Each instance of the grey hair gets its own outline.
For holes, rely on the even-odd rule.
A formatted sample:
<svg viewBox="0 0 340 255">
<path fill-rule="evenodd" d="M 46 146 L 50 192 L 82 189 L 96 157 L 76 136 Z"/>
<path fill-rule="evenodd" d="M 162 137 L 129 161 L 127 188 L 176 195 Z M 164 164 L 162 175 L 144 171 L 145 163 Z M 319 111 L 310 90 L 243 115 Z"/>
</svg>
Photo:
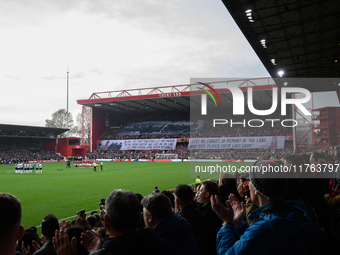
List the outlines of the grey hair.
<svg viewBox="0 0 340 255">
<path fill-rule="evenodd" d="M 125 231 L 134 229 L 138 227 L 140 219 L 141 214 L 140 213 L 140 202 L 137 196 L 131 191 L 121 189 L 117 189 L 112 191 L 106 200 L 105 206 L 106 214 L 112 227 L 117 231 Z"/>
</svg>

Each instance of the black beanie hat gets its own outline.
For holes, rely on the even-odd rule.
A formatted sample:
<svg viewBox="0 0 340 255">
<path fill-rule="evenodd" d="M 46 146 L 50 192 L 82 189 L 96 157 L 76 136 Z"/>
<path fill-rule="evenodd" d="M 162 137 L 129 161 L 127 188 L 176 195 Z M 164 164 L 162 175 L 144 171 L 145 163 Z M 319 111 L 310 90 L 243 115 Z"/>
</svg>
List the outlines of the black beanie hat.
<svg viewBox="0 0 340 255">
<path fill-rule="evenodd" d="M 273 178 L 274 174 L 272 173 L 264 173 L 255 171 L 251 171 L 249 176 L 253 186 L 259 193 L 269 200 L 282 199 L 285 195 L 287 191 L 287 179 L 283 178 Z M 254 163 L 253 166 L 256 166 L 255 170 L 260 169 L 262 166 L 279 168 L 282 165 L 273 161 L 268 161 L 262 160 Z"/>
</svg>

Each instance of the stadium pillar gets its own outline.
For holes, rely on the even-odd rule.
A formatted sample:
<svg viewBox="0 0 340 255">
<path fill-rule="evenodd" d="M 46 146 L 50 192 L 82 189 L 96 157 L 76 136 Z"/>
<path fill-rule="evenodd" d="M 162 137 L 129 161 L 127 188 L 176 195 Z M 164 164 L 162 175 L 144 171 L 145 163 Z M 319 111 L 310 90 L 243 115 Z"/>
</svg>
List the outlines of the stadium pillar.
<svg viewBox="0 0 340 255">
<path fill-rule="evenodd" d="M 313 119 L 310 120 L 305 117 L 305 115 L 300 112 L 298 108 L 294 105 L 292 110 L 293 112 L 293 118 L 296 122 L 299 116 L 300 122 L 300 126 L 298 125 L 294 127 L 293 128 L 293 141 L 294 151 L 295 153 L 300 152 L 300 147 L 301 147 L 308 150 L 313 148 L 313 138 Z M 312 101 L 311 110 L 315 109 L 314 108 L 314 106 L 313 99 L 314 93 L 311 93 L 311 97 Z M 307 144 L 306 140 L 310 142 Z M 294 99 L 296 95 L 294 93 Z"/>
<path fill-rule="evenodd" d="M 67 68 L 67 130 L 69 127 L 69 115 L 68 117 L 69 113 L 69 71 Z M 69 131 L 67 131 L 67 137 L 69 137 Z"/>
</svg>

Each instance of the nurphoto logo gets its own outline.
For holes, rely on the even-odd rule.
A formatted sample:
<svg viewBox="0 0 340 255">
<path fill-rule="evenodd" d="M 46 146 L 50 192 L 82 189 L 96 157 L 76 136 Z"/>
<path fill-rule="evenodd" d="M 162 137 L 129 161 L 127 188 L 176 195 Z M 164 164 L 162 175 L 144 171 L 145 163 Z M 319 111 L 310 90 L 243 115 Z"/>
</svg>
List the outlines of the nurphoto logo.
<svg viewBox="0 0 340 255">
<path fill-rule="evenodd" d="M 287 114 L 285 106 L 290 105 L 294 106 L 302 112 L 305 116 L 310 116 L 311 114 L 302 104 L 309 102 L 311 98 L 311 94 L 310 91 L 304 88 L 294 87 L 282 87 L 280 95 L 281 99 L 281 116 L 285 116 Z M 261 110 L 255 108 L 253 100 L 253 87 L 247 87 L 247 105 L 250 112 L 255 115 L 260 116 L 268 116 L 276 111 L 278 104 L 279 89 L 275 87 L 272 88 L 272 104 L 269 109 Z M 238 86 L 231 84 L 227 84 L 224 88 L 230 90 L 233 100 L 233 115 L 245 115 L 245 97 L 243 91 Z M 213 119 L 213 128 L 217 125 L 224 125 L 230 123 L 230 126 L 237 125 L 242 125 L 245 127 L 247 122 L 249 127 L 262 127 L 265 122 L 260 119 L 252 119 L 247 121 L 245 120 L 237 122 L 228 121 L 227 119 Z M 207 95 L 209 95 L 217 106 L 215 98 L 207 89 L 199 88 L 207 94 L 201 94 L 201 115 L 207 115 Z M 293 119 L 285 119 L 280 122 L 283 127 L 293 127 L 297 125 L 297 121 Z M 216 90 L 211 86 L 205 83 L 200 83 L 208 88 L 216 95 L 220 102 L 223 107 L 221 99 Z M 300 93 L 305 96 L 301 98 L 288 98 L 288 93 Z M 276 121 L 280 121 L 279 119 L 267 119 L 264 121 L 270 122 L 273 128 Z M 288 121 L 293 124 L 288 125 Z M 255 123 L 261 123 L 256 125 Z"/>
<path fill-rule="evenodd" d="M 281 115 L 286 115 L 286 106 L 290 104 L 290 105 L 294 105 L 305 115 L 311 116 L 311 113 L 301 104 L 309 102 L 311 98 L 311 93 L 307 89 L 295 87 L 282 87 L 281 90 Z M 248 86 L 247 91 L 247 104 L 248 108 L 253 115 L 265 116 L 274 113 L 277 108 L 278 102 L 278 88 L 272 87 L 272 105 L 270 109 L 265 110 L 261 110 L 255 109 L 253 102 L 253 88 Z M 244 115 L 244 103 L 245 99 L 242 90 L 237 86 L 232 84 L 228 84 L 224 87 L 230 91 L 233 99 L 233 115 Z M 208 93 L 213 100 L 216 106 L 216 101 L 213 96 L 207 89 L 199 88 L 207 93 L 201 95 L 201 115 L 207 115 L 207 95 Z M 287 97 L 287 93 L 301 93 L 305 95 L 305 98 L 296 98 L 292 99 Z M 222 102 L 220 97 L 215 89 L 211 86 L 205 83 L 199 83 L 203 84 L 214 92 L 217 96 L 222 107 Z"/>
</svg>

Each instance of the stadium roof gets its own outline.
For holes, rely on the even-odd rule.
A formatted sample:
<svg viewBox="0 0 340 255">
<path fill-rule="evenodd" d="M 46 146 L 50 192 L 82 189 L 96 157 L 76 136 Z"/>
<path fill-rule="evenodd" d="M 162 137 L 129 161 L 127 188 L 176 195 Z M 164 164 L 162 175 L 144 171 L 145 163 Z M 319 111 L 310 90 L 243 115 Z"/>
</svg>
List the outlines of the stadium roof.
<svg viewBox="0 0 340 255">
<path fill-rule="evenodd" d="M 250 44 L 268 71 L 273 78 L 280 77 L 278 73 L 281 69 L 284 73 L 281 77 L 290 78 L 335 78 L 340 76 L 340 1 L 336 0 L 295 0 L 285 1 L 281 0 L 277 1 L 259 0 L 255 1 L 251 0 L 222 0 L 235 21 Z M 318 83 L 306 85 L 307 89 L 312 92 L 321 91 L 339 91 L 340 87 L 338 82 L 330 82 L 321 86 Z"/>
<path fill-rule="evenodd" d="M 196 86 L 204 87 L 204 84 L 195 84 L 176 85 L 160 87 L 122 90 L 118 91 L 112 91 L 93 93 L 89 99 L 85 99 L 77 100 L 78 104 L 112 111 L 121 112 L 146 113 L 153 112 L 176 111 L 190 111 L 190 108 L 196 104 L 200 106 L 199 99 L 194 100 L 192 96 L 203 94 L 206 92 L 192 88 Z M 223 88 L 223 84 L 232 83 L 237 86 L 243 91 L 247 91 L 247 87 L 251 86 L 256 93 L 254 93 L 254 102 L 258 105 L 269 104 L 269 101 L 264 101 L 263 98 L 270 97 L 271 99 L 271 92 L 267 91 L 273 87 L 277 87 L 274 81 L 269 77 L 263 78 L 247 79 L 210 82 L 208 84 L 214 87 L 224 101 L 233 101 L 229 90 Z M 209 97 L 208 103 L 213 103 Z"/>
<path fill-rule="evenodd" d="M 69 130 L 70 129 L 55 128 L 47 127 L 25 126 L 18 125 L 14 125 L 0 124 L 0 138 L 8 137 L 12 137 L 33 138 L 50 138 L 55 139 L 59 135 Z"/>
<path fill-rule="evenodd" d="M 284 86 L 306 88 L 311 92 L 328 91 L 337 91 L 340 98 L 340 0 L 291 0 L 287 1 L 249 0 L 222 0 L 237 24 L 252 47 L 274 80 L 274 85 L 280 87 Z M 176 110 L 180 111 L 189 110 L 193 93 L 190 91 L 192 84 L 170 86 L 93 93 L 89 99 L 77 100 L 78 104 L 94 107 L 98 107 L 119 112 L 127 111 L 138 112 L 171 111 Z M 263 98 L 269 97 L 271 93 L 258 91 L 254 102 L 265 104 Z M 222 96 L 228 101 L 229 96 L 226 92 Z M 278 74 L 281 70 L 285 74 Z M 309 78 L 307 79 L 297 79 L 295 78 Z M 250 81 L 245 78 L 245 82 Z"/>
</svg>

